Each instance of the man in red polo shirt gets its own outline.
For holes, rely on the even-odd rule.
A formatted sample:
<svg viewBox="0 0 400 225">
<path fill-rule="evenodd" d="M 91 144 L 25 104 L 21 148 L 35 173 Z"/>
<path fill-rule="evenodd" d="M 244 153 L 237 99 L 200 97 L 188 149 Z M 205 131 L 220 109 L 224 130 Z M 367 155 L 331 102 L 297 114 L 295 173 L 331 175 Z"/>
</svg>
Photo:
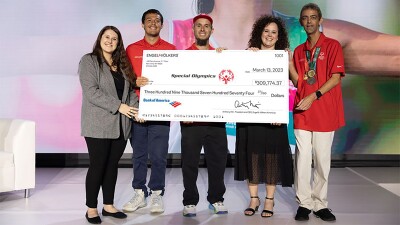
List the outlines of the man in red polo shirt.
<svg viewBox="0 0 400 225">
<path fill-rule="evenodd" d="M 224 199 L 223 196 L 226 190 L 224 182 L 224 175 L 227 159 L 228 150 L 225 123 L 217 123 L 181 122 L 181 133 L 182 169 L 184 189 L 183 196 L 183 216 L 190 217 L 196 216 L 196 206 L 199 201 L 199 194 L 196 183 L 198 175 L 198 168 L 201 150 L 203 146 L 207 164 L 209 185 L 207 199 L 210 204 L 209 207 L 215 214 L 226 214 L 228 211 L 223 203 Z M 213 21 L 211 17 L 205 14 L 201 14 L 193 18 L 193 30 L 195 38 L 195 42 L 186 50 L 215 50 L 209 43 L 209 39 L 213 31 Z M 223 48 L 218 48 L 217 51 L 221 52 Z"/>
<path fill-rule="evenodd" d="M 296 48 L 294 52 L 293 61 L 290 66 L 290 77 L 297 90 L 294 105 L 294 131 L 296 139 L 295 170 L 295 179 L 294 184 L 296 191 L 296 198 L 299 204 L 295 220 L 303 221 L 308 219 L 312 209 L 315 215 L 325 221 L 335 221 L 335 217 L 328 208 L 327 195 L 328 181 L 331 159 L 331 148 L 335 130 L 345 125 L 341 86 L 341 79 L 345 74 L 342 49 L 338 41 L 325 36 L 319 29 L 323 20 L 320 8 L 316 4 L 310 3 L 302 7 L 299 20 L 307 34 L 307 41 Z M 313 155 L 314 155 L 314 169 L 312 187 L 310 183 L 312 169 L 311 167 Z"/>
<path fill-rule="evenodd" d="M 165 174 L 167 162 L 169 134 L 170 128 L 170 122 L 160 121 L 148 121 L 144 123 L 134 122 L 132 128 L 132 137 L 130 141 L 133 149 L 133 155 L 132 159 L 133 165 L 133 177 L 132 186 L 134 190 L 134 195 L 131 200 L 123 206 L 123 211 L 132 212 L 147 205 L 146 198 L 150 193 L 151 198 L 150 203 L 151 207 L 149 212 L 156 213 L 160 213 L 164 212 L 164 207 L 162 197 L 164 193 L 165 183 Z M 145 32 L 144 38 L 128 46 L 126 50 L 127 55 L 131 63 L 138 78 L 136 82 L 138 97 L 140 94 L 140 87 L 146 84 L 148 80 L 146 77 L 142 77 L 142 64 L 143 50 L 176 50 L 175 46 L 165 41 L 160 38 L 160 32 L 163 26 L 163 16 L 157 9 L 150 9 L 143 13 L 142 20 L 142 26 Z M 147 188 L 146 184 L 147 170 L 147 162 L 150 158 L 151 166 L 151 173 Z"/>
</svg>

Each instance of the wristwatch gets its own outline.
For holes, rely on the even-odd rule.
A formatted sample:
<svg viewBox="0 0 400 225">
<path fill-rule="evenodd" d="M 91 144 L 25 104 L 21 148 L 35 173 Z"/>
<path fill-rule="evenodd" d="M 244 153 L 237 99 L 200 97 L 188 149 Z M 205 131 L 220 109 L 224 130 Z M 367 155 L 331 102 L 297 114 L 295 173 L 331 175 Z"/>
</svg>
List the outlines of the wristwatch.
<svg viewBox="0 0 400 225">
<path fill-rule="evenodd" d="M 319 98 L 322 97 L 322 94 L 319 90 L 315 92 L 316 96 L 317 96 L 317 100 L 321 99 Z"/>
</svg>

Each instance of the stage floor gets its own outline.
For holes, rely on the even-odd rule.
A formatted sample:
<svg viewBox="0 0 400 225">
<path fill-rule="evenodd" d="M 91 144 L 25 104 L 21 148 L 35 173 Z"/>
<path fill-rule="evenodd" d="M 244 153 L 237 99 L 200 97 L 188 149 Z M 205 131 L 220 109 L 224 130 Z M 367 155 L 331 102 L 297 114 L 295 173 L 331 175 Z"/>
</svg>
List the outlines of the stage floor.
<svg viewBox="0 0 400 225">
<path fill-rule="evenodd" d="M 225 196 L 225 203 L 230 213 L 226 215 L 214 215 L 209 212 L 206 199 L 207 185 L 207 170 L 201 167 L 198 179 L 198 186 L 200 193 L 200 201 L 197 207 L 197 217 L 187 218 L 182 216 L 182 195 L 183 189 L 181 168 L 168 168 L 166 179 L 166 192 L 163 198 L 166 210 L 163 214 L 149 214 L 149 207 L 143 208 L 133 213 L 128 213 L 128 218 L 122 220 L 106 217 L 102 217 L 104 225 L 110 224 L 173 225 L 185 224 L 192 225 L 221 225 L 280 224 L 328 224 L 311 214 L 309 222 L 298 222 L 294 220 L 297 205 L 293 189 L 278 187 L 275 197 L 274 217 L 268 218 L 260 218 L 260 211 L 251 217 L 244 216 L 243 211 L 248 205 L 249 197 L 245 182 L 233 181 L 233 168 L 227 168 L 225 176 L 227 190 Z M 367 168 L 355 167 L 353 168 L 332 168 L 330 178 L 328 193 L 329 206 L 337 217 L 336 225 L 400 225 L 400 167 L 371 167 Z M 23 191 L 0 193 L 0 225 L 73 225 L 88 224 L 84 216 L 86 210 L 84 185 L 87 168 L 36 168 L 36 188 L 32 190 L 29 198 L 25 199 Z M 115 206 L 119 208 L 132 197 L 131 181 L 132 177 L 132 169 L 120 167 L 115 196 Z M 265 197 L 265 188 L 260 185 L 260 198 Z M 99 210 L 101 211 L 102 199 L 100 194 L 99 201 Z"/>
</svg>

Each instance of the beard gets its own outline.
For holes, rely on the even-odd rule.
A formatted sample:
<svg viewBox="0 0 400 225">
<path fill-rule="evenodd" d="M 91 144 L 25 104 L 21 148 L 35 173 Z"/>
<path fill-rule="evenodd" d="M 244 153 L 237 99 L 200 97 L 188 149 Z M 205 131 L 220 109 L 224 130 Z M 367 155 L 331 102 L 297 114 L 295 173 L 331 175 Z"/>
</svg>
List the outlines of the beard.
<svg viewBox="0 0 400 225">
<path fill-rule="evenodd" d="M 208 40 L 210 39 L 200 39 L 196 38 L 196 44 L 199 46 L 205 46 L 208 44 Z"/>
</svg>

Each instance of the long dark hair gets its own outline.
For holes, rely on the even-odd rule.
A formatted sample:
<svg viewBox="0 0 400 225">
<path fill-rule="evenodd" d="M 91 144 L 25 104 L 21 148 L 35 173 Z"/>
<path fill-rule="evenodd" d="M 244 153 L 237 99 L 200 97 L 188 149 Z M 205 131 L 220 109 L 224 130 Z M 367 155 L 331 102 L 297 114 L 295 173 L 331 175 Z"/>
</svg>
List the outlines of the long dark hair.
<svg viewBox="0 0 400 225">
<path fill-rule="evenodd" d="M 103 66 L 103 61 L 106 61 L 104 57 L 100 42 L 101 42 L 102 35 L 103 35 L 105 31 L 110 30 L 114 31 L 118 36 L 118 43 L 117 47 L 112 54 L 112 65 L 108 65 L 111 67 L 115 67 L 120 71 L 124 72 L 124 73 L 127 77 L 129 82 L 130 82 L 135 85 L 136 79 L 136 75 L 133 70 L 132 66 L 128 59 L 126 54 L 125 49 L 120 31 L 115 27 L 113 26 L 105 26 L 99 33 L 95 43 L 94 42 L 93 50 L 91 54 L 96 56 L 98 62 L 101 69 L 103 69 L 102 64 Z"/>
<path fill-rule="evenodd" d="M 278 50 L 283 50 L 287 48 L 289 48 L 289 44 L 288 35 L 284 23 L 280 18 L 269 15 L 264 15 L 257 19 L 253 26 L 250 39 L 248 43 L 248 47 L 255 47 L 261 49 L 262 41 L 261 36 L 264 30 L 265 26 L 271 23 L 276 23 L 278 27 L 278 40 L 275 44 L 275 49 Z"/>
</svg>

